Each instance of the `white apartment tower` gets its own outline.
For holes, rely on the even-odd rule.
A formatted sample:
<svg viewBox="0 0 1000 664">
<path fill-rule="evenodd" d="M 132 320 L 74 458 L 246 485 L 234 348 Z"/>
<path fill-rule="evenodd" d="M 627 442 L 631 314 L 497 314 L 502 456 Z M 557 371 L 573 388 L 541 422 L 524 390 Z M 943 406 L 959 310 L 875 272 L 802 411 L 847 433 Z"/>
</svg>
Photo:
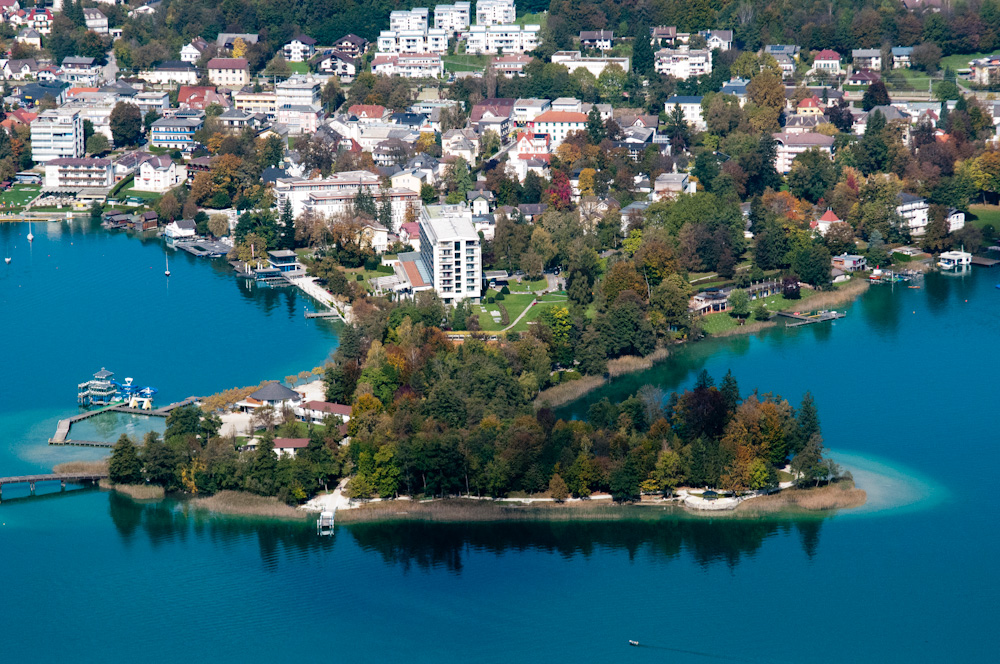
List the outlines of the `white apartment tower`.
<svg viewBox="0 0 1000 664">
<path fill-rule="evenodd" d="M 534 50 L 538 45 L 539 25 L 525 25 L 523 29 L 517 25 L 476 25 L 471 27 L 467 37 L 467 52 L 473 54 L 497 53 L 510 54 L 519 54 Z"/>
<path fill-rule="evenodd" d="M 435 205 L 423 207 L 420 222 L 420 248 L 421 260 L 434 280 L 432 284 L 439 297 L 448 305 L 468 299 L 478 302 L 482 295 L 482 264 L 480 240 L 472 221 L 472 210 L 464 205 Z"/>
<path fill-rule="evenodd" d="M 488 26 L 512 24 L 516 18 L 516 9 L 514 0 L 478 0 L 476 6 L 476 24 Z"/>
<path fill-rule="evenodd" d="M 50 109 L 42 112 L 30 126 L 31 130 L 32 156 L 35 162 L 46 162 L 53 159 L 82 157 L 84 153 L 84 132 L 82 115 L 77 111 L 70 109 Z"/>
<path fill-rule="evenodd" d="M 426 31 L 428 28 L 428 17 L 429 13 L 427 8 L 414 8 L 408 11 L 402 10 L 392 11 L 390 14 L 390 30 L 395 31 L 413 30 L 418 31 Z"/>
<path fill-rule="evenodd" d="M 471 2 L 457 2 L 453 4 L 445 4 L 437 5 L 434 10 L 434 28 L 445 31 L 450 34 L 463 33 L 469 29 L 471 18 Z"/>
</svg>

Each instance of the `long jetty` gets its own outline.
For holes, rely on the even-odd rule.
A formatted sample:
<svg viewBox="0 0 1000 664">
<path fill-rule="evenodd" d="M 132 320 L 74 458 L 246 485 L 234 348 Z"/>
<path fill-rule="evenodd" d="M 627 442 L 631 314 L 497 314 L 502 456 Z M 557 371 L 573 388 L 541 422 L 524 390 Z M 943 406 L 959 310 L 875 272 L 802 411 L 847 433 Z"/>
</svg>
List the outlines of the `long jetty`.
<svg viewBox="0 0 1000 664">
<path fill-rule="evenodd" d="M 794 319 L 794 322 L 788 323 L 785 327 L 796 327 L 816 323 L 834 320 L 845 317 L 845 314 L 834 311 L 826 311 L 811 315 L 806 315 L 790 312 L 781 311 L 778 315 Z"/>
<path fill-rule="evenodd" d="M 2 490 L 4 485 L 13 484 L 28 484 L 32 495 L 35 493 L 35 485 L 40 482 L 57 481 L 61 482 L 61 488 L 65 489 L 67 483 L 76 484 L 81 484 L 85 482 L 89 482 L 94 483 L 101 479 L 109 477 L 107 472 L 102 473 L 63 473 L 0 477 L 0 500 L 2 500 Z"/>
<path fill-rule="evenodd" d="M 120 405 L 107 407 L 100 409 L 79 414 L 59 421 L 54 436 L 47 441 L 51 445 L 65 445 L 91 447 L 101 447 L 108 448 L 113 447 L 114 442 L 69 439 L 70 428 L 74 423 L 91 418 L 102 413 L 113 412 L 166 418 L 172 410 L 195 403 L 199 398 L 192 396 L 181 401 L 172 403 L 157 409 L 147 410 Z"/>
</svg>

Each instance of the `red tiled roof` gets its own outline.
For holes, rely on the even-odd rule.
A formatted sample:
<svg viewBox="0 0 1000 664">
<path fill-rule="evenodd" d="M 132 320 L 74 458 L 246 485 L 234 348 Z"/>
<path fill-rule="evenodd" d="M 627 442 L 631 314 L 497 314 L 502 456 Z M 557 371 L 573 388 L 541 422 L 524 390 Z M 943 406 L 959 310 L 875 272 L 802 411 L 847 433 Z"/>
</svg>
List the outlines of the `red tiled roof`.
<svg viewBox="0 0 1000 664">
<path fill-rule="evenodd" d="M 208 61 L 207 66 L 208 69 L 248 69 L 248 61 L 244 58 L 214 58 Z"/>
<path fill-rule="evenodd" d="M 586 123 L 589 117 L 583 113 L 568 111 L 553 111 L 549 110 L 536 117 L 534 123 Z"/>
<path fill-rule="evenodd" d="M 400 263 L 413 287 L 423 287 L 428 285 L 421 276 L 415 263 L 411 261 L 402 261 Z"/>
<path fill-rule="evenodd" d="M 841 57 L 839 53 L 830 49 L 824 49 L 818 53 L 814 60 L 835 60 L 839 61 Z"/>
<path fill-rule="evenodd" d="M 351 106 L 348 110 L 349 115 L 355 115 L 359 117 L 374 118 L 383 118 L 386 112 L 385 106 L 377 105 L 356 104 Z"/>
<path fill-rule="evenodd" d="M 274 449 L 286 449 L 290 448 L 295 449 L 299 449 L 307 447 L 309 443 L 309 438 L 274 438 Z"/>
<path fill-rule="evenodd" d="M 841 220 L 831 211 L 833 210 L 829 209 L 819 218 L 819 221 L 830 222 L 838 222 Z"/>
</svg>

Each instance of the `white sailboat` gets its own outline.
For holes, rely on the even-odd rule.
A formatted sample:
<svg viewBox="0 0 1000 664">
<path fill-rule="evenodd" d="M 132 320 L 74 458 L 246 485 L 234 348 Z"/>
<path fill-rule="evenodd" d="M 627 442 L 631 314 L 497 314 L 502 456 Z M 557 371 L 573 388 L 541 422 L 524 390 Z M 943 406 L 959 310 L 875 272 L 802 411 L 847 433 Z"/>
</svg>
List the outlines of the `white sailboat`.
<svg viewBox="0 0 1000 664">
<path fill-rule="evenodd" d="M 32 232 L 32 225 L 30 221 L 29 224 L 29 231 L 26 237 L 26 238 L 29 242 L 33 242 L 34 236 Z"/>
<path fill-rule="evenodd" d="M 169 277 L 171 273 L 169 269 L 169 256 L 165 254 L 166 263 L 165 276 Z"/>
</svg>

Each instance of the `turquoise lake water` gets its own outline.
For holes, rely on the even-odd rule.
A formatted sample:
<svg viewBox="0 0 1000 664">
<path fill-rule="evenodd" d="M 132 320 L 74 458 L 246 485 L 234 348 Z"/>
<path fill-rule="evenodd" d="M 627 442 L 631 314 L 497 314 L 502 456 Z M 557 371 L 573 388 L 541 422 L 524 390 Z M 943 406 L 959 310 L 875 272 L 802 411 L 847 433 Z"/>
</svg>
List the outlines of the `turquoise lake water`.
<svg viewBox="0 0 1000 664">
<path fill-rule="evenodd" d="M 649 382 L 669 391 L 689 386 L 703 367 L 718 379 L 731 368 L 745 394 L 756 387 L 798 401 L 807 389 L 816 397 L 827 443 L 872 496 L 868 507 L 832 517 L 795 520 L 670 519 L 599 523 L 340 526 L 331 538 L 318 538 L 312 526 L 188 514 L 180 503 L 141 504 L 90 488 L 29 498 L 26 490 L 7 488 L 0 510 L 0 661 L 110 660 L 248 662 L 316 659 L 353 662 L 878 662 L 997 661 L 998 576 L 993 559 L 1000 541 L 993 485 L 1000 458 L 996 420 L 997 339 L 1000 332 L 1000 271 L 977 269 L 965 277 L 930 275 L 921 289 L 874 287 L 836 323 L 693 345 L 645 373 L 620 380 L 588 399 L 621 398 Z M 101 451 L 46 446 L 58 419 L 75 412 L 75 384 L 103 366 L 159 389 L 159 403 L 301 371 L 322 362 L 336 343 L 336 327 L 301 316 L 309 301 L 293 291 L 247 290 L 225 265 L 172 253 L 170 281 L 163 278 L 163 247 L 158 241 L 54 224 L 35 228 L 35 246 L 27 247 L 24 225 L 0 225 L 0 246 L 15 257 L 11 266 L 0 265 L 0 475 L 45 470 L 64 460 L 97 457 Z M 122 431 L 140 433 L 152 425 L 142 418 L 116 416 L 87 423 L 85 434 L 113 439 Z M 563 414 L 584 413 L 587 401 Z"/>
</svg>

